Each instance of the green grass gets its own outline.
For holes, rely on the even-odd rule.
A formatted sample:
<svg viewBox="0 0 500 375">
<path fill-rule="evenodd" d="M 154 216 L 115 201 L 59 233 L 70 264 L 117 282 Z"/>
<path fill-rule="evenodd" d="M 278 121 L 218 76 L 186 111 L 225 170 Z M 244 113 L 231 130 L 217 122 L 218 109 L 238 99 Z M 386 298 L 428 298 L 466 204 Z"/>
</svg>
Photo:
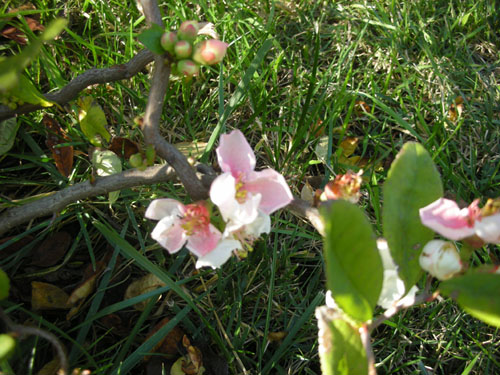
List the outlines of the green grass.
<svg viewBox="0 0 500 375">
<path fill-rule="evenodd" d="M 285 175 L 295 195 L 299 195 L 305 179 L 360 167 L 340 164 L 340 144 L 347 136 L 360 138 L 355 154 L 367 159 L 362 203 L 379 234 L 383 184 L 389 164 L 405 141 L 420 141 L 429 150 L 442 176 L 447 196 L 466 203 L 477 197 L 500 197 L 500 142 L 499 37 L 500 20 L 497 1 L 388 1 L 242 1 L 218 2 L 198 0 L 188 3 L 180 0 L 161 3 L 165 25 L 174 28 L 184 19 L 210 20 L 230 47 L 222 67 L 203 68 L 201 77 L 188 85 L 172 80 L 162 119 L 162 133 L 169 142 L 210 142 L 203 158 L 213 164 L 219 134 L 238 127 L 256 150 L 258 167 L 271 166 Z M 204 351 L 209 372 L 220 362 L 226 363 L 231 374 L 320 374 L 314 306 L 323 304 L 324 281 L 321 237 L 305 222 L 286 211 L 274 215 L 272 233 L 258 243 L 246 261 L 233 259 L 219 270 L 195 272 L 193 258 L 184 250 L 174 257 L 167 254 L 148 236 L 155 223 L 144 219 L 144 210 L 153 198 L 168 197 L 185 200 L 185 192 L 179 184 L 173 183 L 124 190 L 111 210 L 103 196 L 72 204 L 50 225 L 50 218 L 38 219 L 9 233 L 21 250 L 2 257 L 0 266 L 11 276 L 13 287 L 9 302 L 2 304 L 18 323 L 34 324 L 54 332 L 65 344 L 73 367 L 89 368 L 96 374 L 147 373 L 142 359 L 162 333 L 146 339 L 149 330 L 166 315 L 179 325 Z M 499 332 L 465 314 L 449 301 L 403 312 L 375 330 L 374 347 L 379 374 L 495 374 L 500 371 Z M 39 59 L 28 68 L 29 76 L 43 91 L 56 90 L 87 69 L 125 63 L 142 47 L 135 37 L 146 25 L 134 2 L 81 0 L 59 1 L 37 0 L 32 2 L 43 25 L 59 15 L 69 18 L 67 30 L 54 43 L 44 46 Z M 91 170 L 87 155 L 89 143 L 79 130 L 75 102 L 61 108 L 52 108 L 20 117 L 21 129 L 10 153 L 0 157 L 1 204 L 8 205 L 11 201 L 59 189 L 90 178 Z M 134 118 L 143 114 L 150 84 L 149 68 L 127 81 L 92 87 L 87 90 L 105 110 L 110 132 L 143 143 L 141 131 L 134 124 Z M 31 280 L 57 284 L 69 293 L 81 282 L 81 270 L 107 254 L 112 258 L 95 291 L 70 321 L 65 320 L 67 311 L 30 311 Z M 46 133 L 40 118 L 48 112 L 66 129 L 78 152 L 70 182 L 63 178 L 55 168 L 45 142 Z M 49 269 L 31 266 L 31 250 L 56 231 L 68 231 L 75 239 L 65 258 Z M 16 352 L 15 373 L 34 374 L 53 357 L 52 348 L 43 340 L 30 337 L 23 341 Z M 166 282 L 165 288 L 131 300 L 123 300 L 124 289 L 132 282 L 150 271 Z M 318 161 L 313 148 L 324 135 L 332 146 L 328 167 Z M 462 116 L 451 122 L 448 110 L 459 95 L 464 99 Z M 161 292 L 162 300 L 148 304 L 144 313 L 133 309 L 134 304 Z M 6 55 L 20 51 L 16 44 L 2 39 L 0 54 Z M 100 319 L 110 314 L 120 319 L 120 327 L 110 328 Z M 288 332 L 282 342 L 269 342 L 269 332 Z M 18 2 L 6 1 L 0 8 L 0 15 Z M 358 110 L 360 100 L 366 103 L 368 112 Z"/>
</svg>

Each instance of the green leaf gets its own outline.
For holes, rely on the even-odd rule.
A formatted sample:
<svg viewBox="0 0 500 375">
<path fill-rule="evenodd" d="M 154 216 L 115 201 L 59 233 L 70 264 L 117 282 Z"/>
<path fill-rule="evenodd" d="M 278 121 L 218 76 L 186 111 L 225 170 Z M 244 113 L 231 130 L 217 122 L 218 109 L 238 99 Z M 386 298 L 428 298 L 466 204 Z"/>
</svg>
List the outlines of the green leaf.
<svg viewBox="0 0 500 375">
<path fill-rule="evenodd" d="M 100 151 L 96 150 L 92 155 L 92 163 L 95 171 L 98 176 L 107 176 L 118 173 L 122 172 L 122 164 L 120 158 L 113 152 L 109 150 Z M 115 203 L 119 196 L 120 192 L 119 191 L 115 191 L 108 194 L 110 204 Z"/>
<path fill-rule="evenodd" d="M 8 297 L 10 288 L 10 282 L 9 278 L 5 272 L 1 269 L 0 270 L 0 300 L 6 299 Z"/>
<path fill-rule="evenodd" d="M 0 361 L 7 360 L 13 353 L 15 349 L 16 343 L 16 341 L 11 335 L 7 334 L 0 334 Z"/>
<path fill-rule="evenodd" d="M 80 126 L 82 131 L 87 137 L 93 145 L 98 146 L 102 145 L 98 135 L 102 136 L 108 143 L 111 137 L 109 133 L 106 129 L 107 122 L 105 114 L 101 107 L 96 103 L 95 103 L 91 97 L 84 97 L 78 100 L 78 105 L 80 106 L 79 115 Z"/>
<path fill-rule="evenodd" d="M 405 144 L 393 163 L 388 173 L 388 177 L 383 187 L 384 197 L 383 222 L 384 236 L 387 240 L 393 260 L 399 267 L 399 275 L 404 282 L 407 291 L 418 281 L 423 272 L 419 265 L 419 256 L 424 245 L 434 237 L 434 232 L 420 224 L 419 209 L 431 203 L 443 195 L 442 183 L 438 172 L 429 154 L 421 144 L 409 142 Z"/>
<path fill-rule="evenodd" d="M 487 323 L 496 327 L 500 327 L 500 274 L 482 273 L 470 273 L 465 275 L 447 280 L 442 282 L 439 287 L 440 291 L 445 295 L 452 298 L 467 312 L 471 315 Z"/>
<path fill-rule="evenodd" d="M 337 313 L 323 305 L 316 310 L 316 315 L 318 319 L 319 335 L 319 350 L 321 369 L 323 375 L 368 375 L 368 363 L 366 353 L 358 330 L 346 321 Z"/>
<path fill-rule="evenodd" d="M 145 30 L 138 35 L 138 40 L 147 48 L 154 53 L 160 55 L 164 55 L 165 51 L 161 45 L 160 41 L 162 36 L 164 32 L 163 28 L 156 24 L 153 24 L 151 27 Z"/>
<path fill-rule="evenodd" d="M 7 152 L 12 148 L 20 123 L 16 118 L 11 118 L 0 123 L 0 155 L 1 155 Z"/>
<path fill-rule="evenodd" d="M 0 93 L 5 92 L 16 87 L 19 82 L 19 78 L 24 70 L 33 60 L 38 54 L 44 42 L 52 40 L 63 30 L 67 23 L 67 20 L 63 19 L 56 19 L 49 24 L 39 38 L 34 39 L 28 46 L 24 48 L 22 52 L 16 55 L 0 61 Z"/>
<path fill-rule="evenodd" d="M 49 101 L 44 97 L 33 83 L 24 75 L 20 75 L 19 80 L 19 84 L 8 93 L 16 98 L 21 100 L 25 103 L 28 103 L 36 105 L 40 105 L 45 107 L 49 107 L 53 105 L 53 102 Z"/>
<path fill-rule="evenodd" d="M 325 230 L 326 234 L 324 251 L 326 264 L 327 286 L 339 307 L 350 317 L 356 321 L 363 322 L 370 320 L 382 288 L 383 276 L 383 265 L 377 249 L 375 237 L 370 224 L 360 208 L 344 200 L 333 201 L 331 206 L 322 211 L 325 222 Z"/>
</svg>

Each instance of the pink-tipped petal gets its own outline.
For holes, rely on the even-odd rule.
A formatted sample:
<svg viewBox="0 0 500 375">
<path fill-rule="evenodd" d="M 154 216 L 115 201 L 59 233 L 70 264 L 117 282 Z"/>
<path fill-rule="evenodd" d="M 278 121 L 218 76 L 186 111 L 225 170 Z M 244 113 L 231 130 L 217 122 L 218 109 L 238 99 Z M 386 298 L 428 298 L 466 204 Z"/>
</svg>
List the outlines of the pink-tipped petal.
<svg viewBox="0 0 500 375">
<path fill-rule="evenodd" d="M 241 173 L 245 174 L 254 170 L 256 163 L 255 155 L 252 149 L 248 143 L 242 132 L 237 129 L 228 134 L 223 134 L 220 139 L 220 144 L 216 151 L 217 151 L 218 162 L 223 172 L 231 172 L 234 177 L 238 177 Z"/>
<path fill-rule="evenodd" d="M 146 218 L 154 220 L 160 220 L 167 216 L 174 216 L 178 217 L 179 213 L 183 212 L 184 206 L 183 204 L 173 199 L 156 199 L 151 202 L 146 211 L 145 216 Z"/>
<path fill-rule="evenodd" d="M 419 211 L 422 224 L 433 230 L 446 238 L 454 240 L 459 240 L 474 235 L 474 229 L 471 225 L 471 219 L 469 216 L 469 208 L 460 209 L 454 201 L 442 198 L 441 198 L 427 206 L 420 209 Z"/>
<path fill-rule="evenodd" d="M 484 241 L 490 243 L 496 244 L 500 243 L 500 214 L 494 214 L 496 215 L 487 216 L 482 218 L 481 221 L 477 221 L 474 228 L 477 235 Z"/>
<path fill-rule="evenodd" d="M 203 256 L 214 250 L 222 236 L 220 231 L 214 226 L 210 223 L 208 230 L 203 232 L 194 233 L 193 235 L 189 236 L 186 247 L 192 252 L 199 257 Z"/>
<path fill-rule="evenodd" d="M 185 230 L 180 226 L 180 222 L 171 217 L 167 217 L 167 218 L 160 220 L 151 233 L 151 237 L 155 240 L 162 246 L 170 252 L 168 253 L 174 253 L 180 250 L 186 241 L 187 238 L 185 234 Z"/>
<path fill-rule="evenodd" d="M 215 269 L 221 266 L 231 257 L 233 250 L 242 249 L 241 243 L 239 241 L 231 239 L 226 239 L 219 242 L 215 249 L 207 254 L 199 258 L 196 263 L 196 268 L 200 268 L 202 267 L 209 266 Z"/>
<path fill-rule="evenodd" d="M 263 196 L 260 202 L 259 209 L 268 215 L 287 205 L 293 200 L 293 196 L 283 176 L 277 172 L 271 169 L 267 169 L 259 172 L 254 172 L 249 175 L 247 181 L 244 185 L 244 189 L 254 193 L 259 193 Z"/>
</svg>

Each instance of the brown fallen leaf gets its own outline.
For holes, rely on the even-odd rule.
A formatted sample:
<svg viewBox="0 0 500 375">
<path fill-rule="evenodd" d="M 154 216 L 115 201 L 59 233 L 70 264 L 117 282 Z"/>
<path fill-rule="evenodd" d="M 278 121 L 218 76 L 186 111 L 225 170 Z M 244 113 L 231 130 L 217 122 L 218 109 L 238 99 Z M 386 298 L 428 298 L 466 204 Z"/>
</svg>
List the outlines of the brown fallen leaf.
<svg viewBox="0 0 500 375">
<path fill-rule="evenodd" d="M 463 111 L 463 105 L 464 101 L 463 97 L 459 96 L 458 96 L 450 106 L 449 110 L 448 111 L 448 119 L 452 122 L 456 122 L 458 118 L 462 115 Z"/>
<path fill-rule="evenodd" d="M 139 146 L 134 142 L 126 138 L 122 137 L 113 137 L 110 145 L 108 149 L 116 154 L 122 158 L 129 159 L 131 155 L 138 153 L 140 150 Z"/>
<path fill-rule="evenodd" d="M 153 353 L 157 353 L 165 355 L 171 357 L 175 356 L 179 354 L 179 347 L 185 334 L 182 329 L 177 326 L 175 326 L 162 340 L 157 343 L 155 347 L 150 351 Z M 148 339 L 158 331 L 171 320 L 167 317 L 156 324 L 146 337 L 146 341 Z M 150 356 L 146 356 L 143 360 L 148 361 L 150 358 Z"/>
<path fill-rule="evenodd" d="M 152 291 L 156 289 L 166 285 L 166 284 L 153 274 L 148 274 L 143 277 L 139 279 L 132 282 L 127 288 L 123 299 L 129 299 Z M 134 308 L 140 311 L 143 311 L 149 301 L 145 300 L 134 305 Z"/>
<path fill-rule="evenodd" d="M 187 351 L 187 360 L 182 362 L 181 368 L 184 373 L 188 375 L 195 375 L 202 374 L 204 371 L 203 367 L 202 354 L 199 348 L 195 347 L 196 346 L 191 345 L 190 341 L 186 335 L 184 335 L 182 341 L 183 345 Z"/>
<path fill-rule="evenodd" d="M 54 233 L 45 239 L 42 243 L 33 253 L 30 265 L 42 267 L 49 267 L 55 265 L 65 254 L 71 244 L 73 237 L 67 232 L 62 231 Z"/>
<path fill-rule="evenodd" d="M 43 123 L 47 129 L 46 145 L 51 151 L 57 168 L 63 176 L 68 177 L 72 171 L 74 153 L 73 146 L 66 146 L 58 147 L 59 144 L 67 143 L 71 141 L 64 130 L 61 127 L 57 121 L 45 114 L 43 118 Z"/>
<path fill-rule="evenodd" d="M 34 240 L 34 236 L 28 235 L 13 243 L 2 250 L 0 252 L 0 259 L 4 259 L 22 249 L 22 248 L 30 243 Z M 16 237 L 17 236 L 11 236 L 0 239 L 0 245 L 1 245 Z"/>
<path fill-rule="evenodd" d="M 68 294 L 58 287 L 54 285 L 42 282 L 33 281 L 31 284 L 32 286 L 32 295 L 31 302 L 33 310 L 44 310 L 63 309 L 67 309 L 70 307 L 67 302 L 69 297 Z"/>
<path fill-rule="evenodd" d="M 272 342 L 280 342 L 287 336 L 288 332 L 284 331 L 279 331 L 281 332 L 272 332 L 268 333 L 268 340 Z"/>
<path fill-rule="evenodd" d="M 56 375 L 60 368 L 60 362 L 58 358 L 56 358 L 47 363 L 38 371 L 37 375 Z"/>
<path fill-rule="evenodd" d="M 0 30 L 0 35 L 8 39 L 10 39 L 22 45 L 26 45 L 28 40 L 26 35 L 22 29 L 22 26 L 11 26 L 13 25 L 4 27 L 1 32 Z M 23 17 L 31 31 L 38 31 L 36 30 L 42 31 L 45 29 L 36 19 L 29 17 Z"/>
<path fill-rule="evenodd" d="M 93 264 L 89 264 L 84 272 L 84 276 L 83 280 L 80 284 L 71 294 L 68 300 L 69 305 L 73 306 L 79 301 L 84 299 L 90 295 L 94 290 L 97 279 L 105 269 L 107 262 L 103 260 L 96 262 L 96 268 L 94 272 L 92 265 Z"/>
</svg>

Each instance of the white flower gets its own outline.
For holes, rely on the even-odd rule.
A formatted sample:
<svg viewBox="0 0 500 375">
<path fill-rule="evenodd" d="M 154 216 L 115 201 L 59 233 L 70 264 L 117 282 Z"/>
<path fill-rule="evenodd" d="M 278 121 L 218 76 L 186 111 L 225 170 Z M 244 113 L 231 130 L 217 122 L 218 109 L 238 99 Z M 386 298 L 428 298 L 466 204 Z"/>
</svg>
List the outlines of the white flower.
<svg viewBox="0 0 500 375">
<path fill-rule="evenodd" d="M 420 256 L 419 261 L 421 267 L 430 274 L 440 280 L 446 280 L 452 277 L 461 271 L 463 266 L 458 252 L 454 244 L 451 242 L 440 240 L 432 240 L 426 244 Z"/>
</svg>

